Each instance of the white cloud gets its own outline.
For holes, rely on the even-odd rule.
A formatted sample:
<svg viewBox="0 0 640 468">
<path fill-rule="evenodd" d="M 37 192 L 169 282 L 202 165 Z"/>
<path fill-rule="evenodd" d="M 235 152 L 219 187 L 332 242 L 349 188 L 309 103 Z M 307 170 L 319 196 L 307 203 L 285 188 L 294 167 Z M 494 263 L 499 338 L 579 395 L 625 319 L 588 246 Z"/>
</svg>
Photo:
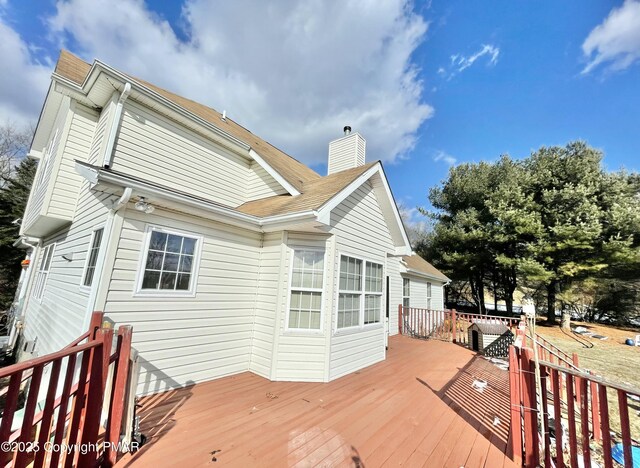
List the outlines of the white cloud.
<svg viewBox="0 0 640 468">
<path fill-rule="evenodd" d="M 584 75 L 601 64 L 609 63 L 609 70 L 623 70 L 640 59 L 640 1 L 634 0 L 625 0 L 622 6 L 613 9 L 600 25 L 596 26 L 589 34 L 582 45 L 583 54 L 589 62 L 582 71 Z"/>
<path fill-rule="evenodd" d="M 438 150 L 433 157 L 434 162 L 439 162 L 441 161 L 445 163 L 450 166 L 452 166 L 456 164 L 457 160 L 456 158 L 441 150 Z"/>
<path fill-rule="evenodd" d="M 35 123 L 37 119 L 44 100 L 51 71 L 52 64 L 48 63 L 43 64 L 34 60 L 31 55 L 30 48 L 10 26 L 0 17 L 0 67 L 2 71 L 0 75 L 0 124 L 9 121 L 21 126 Z"/>
<path fill-rule="evenodd" d="M 500 51 L 498 47 L 484 43 L 479 51 L 468 57 L 460 54 L 451 55 L 451 65 L 458 73 L 473 65 L 475 61 L 484 56 L 489 55 L 489 65 L 496 65 Z"/>
<path fill-rule="evenodd" d="M 395 160 L 413 148 L 419 126 L 434 113 L 432 107 L 423 102 L 423 83 L 410 56 L 426 35 L 427 25 L 424 19 L 411 11 L 410 0 L 379 2 L 372 0 L 351 0 L 343 2 L 295 1 L 267 2 L 248 0 L 234 2 L 187 0 L 183 8 L 183 30 L 177 35 L 168 22 L 147 9 L 144 0 L 66 0 L 57 2 L 56 14 L 47 20 L 51 35 L 61 48 L 80 43 L 82 50 L 74 50 L 88 60 L 97 58 L 118 68 L 220 110 L 226 109 L 228 116 L 306 163 L 325 162 L 328 141 L 339 136 L 345 123 L 361 132 L 367 140 L 367 159 Z"/>
</svg>

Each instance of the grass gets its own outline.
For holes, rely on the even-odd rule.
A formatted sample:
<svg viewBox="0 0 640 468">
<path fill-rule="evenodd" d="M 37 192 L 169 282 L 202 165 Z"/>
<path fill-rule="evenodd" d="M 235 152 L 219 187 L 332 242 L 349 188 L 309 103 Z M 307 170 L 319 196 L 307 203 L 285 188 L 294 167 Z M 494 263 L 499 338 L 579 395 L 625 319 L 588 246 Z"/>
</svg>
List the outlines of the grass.
<svg viewBox="0 0 640 468">
<path fill-rule="evenodd" d="M 605 325 L 575 322 L 572 326 L 582 326 L 597 334 L 607 336 L 607 341 L 584 336 L 576 336 L 573 332 L 564 331 L 557 326 L 536 325 L 537 333 L 565 352 L 578 355 L 580 368 L 590 370 L 610 381 L 626 384 L 638 389 L 640 394 L 640 347 L 629 346 L 624 343 L 627 338 L 631 338 L 640 333 L 638 328 L 619 328 Z M 640 442 L 640 403 L 629 399 L 629 415 L 632 438 Z M 612 429 L 619 433 L 620 427 L 617 395 L 615 391 L 608 390 L 609 409 Z"/>
</svg>

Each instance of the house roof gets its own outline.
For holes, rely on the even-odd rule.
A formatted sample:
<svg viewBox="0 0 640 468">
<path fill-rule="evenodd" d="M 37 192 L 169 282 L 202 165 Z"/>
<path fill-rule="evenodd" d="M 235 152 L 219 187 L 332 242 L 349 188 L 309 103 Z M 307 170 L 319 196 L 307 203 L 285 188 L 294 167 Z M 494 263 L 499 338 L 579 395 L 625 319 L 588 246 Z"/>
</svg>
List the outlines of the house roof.
<svg viewBox="0 0 640 468">
<path fill-rule="evenodd" d="M 302 192 L 304 184 L 321 178 L 321 176 L 305 165 L 254 134 L 228 117 L 222 120 L 222 114 L 214 109 L 166 90 L 144 80 L 127 74 L 129 78 L 141 85 L 157 93 L 166 99 L 219 128 L 249 145 L 257 153 L 277 172 L 298 191 Z M 93 66 L 65 50 L 62 50 L 55 69 L 55 73 L 81 86 Z"/>
<path fill-rule="evenodd" d="M 100 67 L 107 73 L 118 74 L 120 80 L 127 79 L 142 92 L 149 93 L 189 114 L 195 120 L 199 120 L 211 125 L 212 129 L 222 131 L 250 148 L 249 154 L 263 167 L 265 163 L 282 185 L 289 185 L 288 195 L 278 195 L 245 203 L 237 207 L 227 207 L 229 214 L 233 213 L 261 219 L 283 216 L 299 216 L 303 213 L 314 212 L 320 223 L 329 224 L 330 211 L 365 182 L 369 180 L 378 194 L 378 201 L 387 219 L 391 234 L 396 243 L 398 253 L 410 252 L 410 244 L 381 164 L 377 161 L 322 177 L 311 169 L 252 133 L 229 118 L 222 119 L 222 115 L 214 109 L 177 95 L 141 79 L 125 74 L 97 61 L 91 65 L 63 49 L 55 69 L 55 75 L 82 87 L 86 85 L 95 67 Z M 97 167 L 84 168 L 93 173 L 95 178 L 108 177 L 108 173 Z M 117 178 L 124 180 L 124 175 L 111 174 Z M 161 188 L 166 194 L 171 191 L 167 188 Z M 137 181 L 150 186 L 148 181 Z"/>
<path fill-rule="evenodd" d="M 248 202 L 239 206 L 237 210 L 244 213 L 262 217 L 286 214 L 300 211 L 315 210 L 320 208 L 337 194 L 370 168 L 375 166 L 379 162 L 374 162 L 339 172 L 304 183 L 302 187 L 302 194 L 294 197 L 287 195 L 279 195 Z"/>
<path fill-rule="evenodd" d="M 442 273 L 431 264 L 427 261 L 417 254 L 414 254 L 410 256 L 403 256 L 402 259 L 405 264 L 410 272 L 415 272 L 419 274 L 423 274 L 435 278 L 440 279 L 446 282 L 451 280 L 447 276 Z"/>
</svg>

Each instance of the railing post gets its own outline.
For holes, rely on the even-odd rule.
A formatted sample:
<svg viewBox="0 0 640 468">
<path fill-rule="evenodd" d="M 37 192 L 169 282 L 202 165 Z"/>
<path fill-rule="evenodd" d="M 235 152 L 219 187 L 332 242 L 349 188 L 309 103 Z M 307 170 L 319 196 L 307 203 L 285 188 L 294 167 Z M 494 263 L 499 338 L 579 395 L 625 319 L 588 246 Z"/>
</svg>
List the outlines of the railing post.
<svg viewBox="0 0 640 468">
<path fill-rule="evenodd" d="M 581 401 L 581 395 L 582 389 L 580 385 L 576 385 L 575 389 L 575 393 L 576 401 L 579 402 Z M 579 369 L 578 360 L 578 355 L 574 352 L 572 356 L 572 361 L 575 367 L 575 368 Z"/>
<path fill-rule="evenodd" d="M 590 381 L 590 398 L 591 412 L 593 428 L 593 437 L 596 442 L 600 442 L 602 439 L 602 435 L 600 419 L 600 413 L 599 396 L 598 385 L 595 381 Z M 594 374 L 592 371 L 590 374 Z"/>
<path fill-rule="evenodd" d="M 403 305 L 399 303 L 398 308 L 398 332 L 401 336 L 403 333 Z"/>
<path fill-rule="evenodd" d="M 524 429 L 524 453 L 525 459 L 523 464 L 527 467 L 533 467 L 538 466 L 540 460 L 538 436 L 538 427 L 537 406 L 536 388 L 534 376 L 533 357 L 533 353 L 531 349 L 525 348 L 521 350 L 521 367 L 523 391 Z"/>
<path fill-rule="evenodd" d="M 114 381 L 109 410 L 108 424 L 106 430 L 106 440 L 111 443 L 106 450 L 106 455 L 105 459 L 107 466 L 111 466 L 115 464 L 118 454 L 115 445 L 119 443 L 122 425 L 128 379 L 129 363 L 131 349 L 132 331 L 132 326 L 120 326 L 118 330 L 118 337 L 117 358 L 114 368 Z"/>
<path fill-rule="evenodd" d="M 517 351 L 512 344 L 509 348 L 509 377 L 510 399 L 511 408 L 510 429 L 508 451 L 508 455 L 517 465 L 521 465 L 522 461 L 522 426 L 520 392 L 520 372 Z"/>
<path fill-rule="evenodd" d="M 96 334 L 97 330 L 101 328 L 104 316 L 104 313 L 100 311 L 94 311 L 92 314 L 89 329 L 89 336 L 88 341 L 95 339 Z"/>
<path fill-rule="evenodd" d="M 101 345 L 94 348 L 90 366 L 91 370 L 86 401 L 84 423 L 81 432 L 80 439 L 85 449 L 79 453 L 78 466 L 89 466 L 95 463 L 98 458 L 98 449 L 97 444 L 100 426 L 100 422 L 103 406 L 106 381 L 106 376 L 104 370 L 104 362 L 109 360 L 113 338 L 113 329 L 100 328 L 96 333 L 96 340 L 100 341 Z"/>
<path fill-rule="evenodd" d="M 457 328 L 457 314 L 455 309 L 451 309 L 452 332 L 452 342 L 455 343 L 457 342 L 457 338 L 456 334 Z"/>
</svg>

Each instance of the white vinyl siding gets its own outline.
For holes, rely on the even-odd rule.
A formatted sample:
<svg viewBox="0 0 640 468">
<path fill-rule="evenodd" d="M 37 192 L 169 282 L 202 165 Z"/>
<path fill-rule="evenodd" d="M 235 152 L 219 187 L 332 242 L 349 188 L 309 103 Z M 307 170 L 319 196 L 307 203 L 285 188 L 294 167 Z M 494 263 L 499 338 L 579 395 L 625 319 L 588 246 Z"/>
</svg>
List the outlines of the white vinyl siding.
<svg viewBox="0 0 640 468">
<path fill-rule="evenodd" d="M 321 381 L 325 380 L 326 361 L 328 349 L 327 337 L 330 327 L 326 320 L 332 314 L 323 314 L 323 323 L 320 330 L 295 330 L 287 328 L 287 309 L 289 300 L 288 293 L 292 268 L 293 254 L 296 249 L 325 250 L 325 266 L 331 258 L 326 236 L 307 233 L 297 233 L 289 232 L 284 235 L 286 244 L 282 252 L 282 264 L 280 284 L 279 288 L 282 292 L 277 309 L 279 317 L 275 332 L 274 361 L 271 376 L 271 380 L 298 381 Z M 323 295 L 322 301 L 324 310 L 329 310 L 330 293 Z"/>
<path fill-rule="evenodd" d="M 45 239 L 45 244 L 55 242 L 56 245 L 47 282 L 42 301 L 28 300 L 25 309 L 25 340 L 37 339 L 36 354 L 41 355 L 58 351 L 83 333 L 89 295 L 88 288 L 82 286 L 92 234 L 96 227 L 104 224 L 108 210 L 105 206 L 117 197 L 102 193 L 96 194 L 88 189 L 87 183 L 80 192 L 73 223 L 68 227 Z M 35 288 L 35 280 L 31 287 Z M 66 260 L 63 256 L 71 260 Z"/>
<path fill-rule="evenodd" d="M 196 196 L 202 197 L 227 206 L 236 207 L 251 199 L 284 193 L 274 179 L 246 156 L 239 155 L 160 115 L 135 101 L 130 99 L 126 102 L 115 148 L 112 169 Z"/>
<path fill-rule="evenodd" d="M 410 281 L 411 287 L 410 295 L 411 307 L 421 308 L 435 310 L 444 310 L 443 297 L 443 283 L 415 275 L 411 275 L 410 279 L 406 277 L 402 279 Z"/>
<path fill-rule="evenodd" d="M 372 186 L 367 181 L 342 203 L 333 210 L 331 216 L 332 233 L 335 237 L 336 248 L 335 259 L 333 310 L 337 310 L 339 298 L 340 258 L 338 254 L 359 258 L 382 265 L 387 264 L 387 256 L 395 252 L 393 241 Z M 331 380 L 380 361 L 385 358 L 384 328 L 381 323 L 348 329 L 337 329 L 337 314 L 336 313 L 332 330 L 336 330 L 331 339 L 329 366 L 329 379 Z M 381 303 L 385 300 L 383 287 Z"/>
<path fill-rule="evenodd" d="M 262 248 L 259 255 L 260 260 L 258 272 L 259 276 L 255 299 L 255 313 L 253 327 L 253 336 L 252 340 L 250 370 L 265 378 L 271 378 L 274 338 L 277 323 L 276 318 L 278 303 L 278 299 L 284 296 L 287 286 L 280 281 L 281 264 L 283 248 L 283 232 L 265 233 Z"/>
<path fill-rule="evenodd" d="M 247 371 L 250 367 L 260 256 L 261 235 L 208 220 L 157 208 L 151 215 L 127 209 L 122 229 L 117 235 L 119 239 L 104 309 L 108 318 L 119 324 L 130 324 L 134 327 L 133 344 L 140 354 L 141 366 L 138 394 L 147 394 Z M 200 264 L 195 295 L 186 297 L 150 297 L 135 294 L 137 273 L 146 238 L 147 225 L 160 226 L 178 232 L 191 233 L 202 237 Z"/>
<path fill-rule="evenodd" d="M 253 162 L 250 167 L 248 178 L 246 182 L 247 191 L 246 200 L 247 201 L 255 200 L 272 196 L 284 194 L 288 193 L 269 173 L 257 163 Z"/>
<path fill-rule="evenodd" d="M 38 268 L 36 272 L 34 288 L 33 289 L 33 297 L 38 300 L 42 299 L 45 289 L 50 270 L 53 254 L 55 250 L 55 243 L 46 246 L 42 249 Z"/>
</svg>

